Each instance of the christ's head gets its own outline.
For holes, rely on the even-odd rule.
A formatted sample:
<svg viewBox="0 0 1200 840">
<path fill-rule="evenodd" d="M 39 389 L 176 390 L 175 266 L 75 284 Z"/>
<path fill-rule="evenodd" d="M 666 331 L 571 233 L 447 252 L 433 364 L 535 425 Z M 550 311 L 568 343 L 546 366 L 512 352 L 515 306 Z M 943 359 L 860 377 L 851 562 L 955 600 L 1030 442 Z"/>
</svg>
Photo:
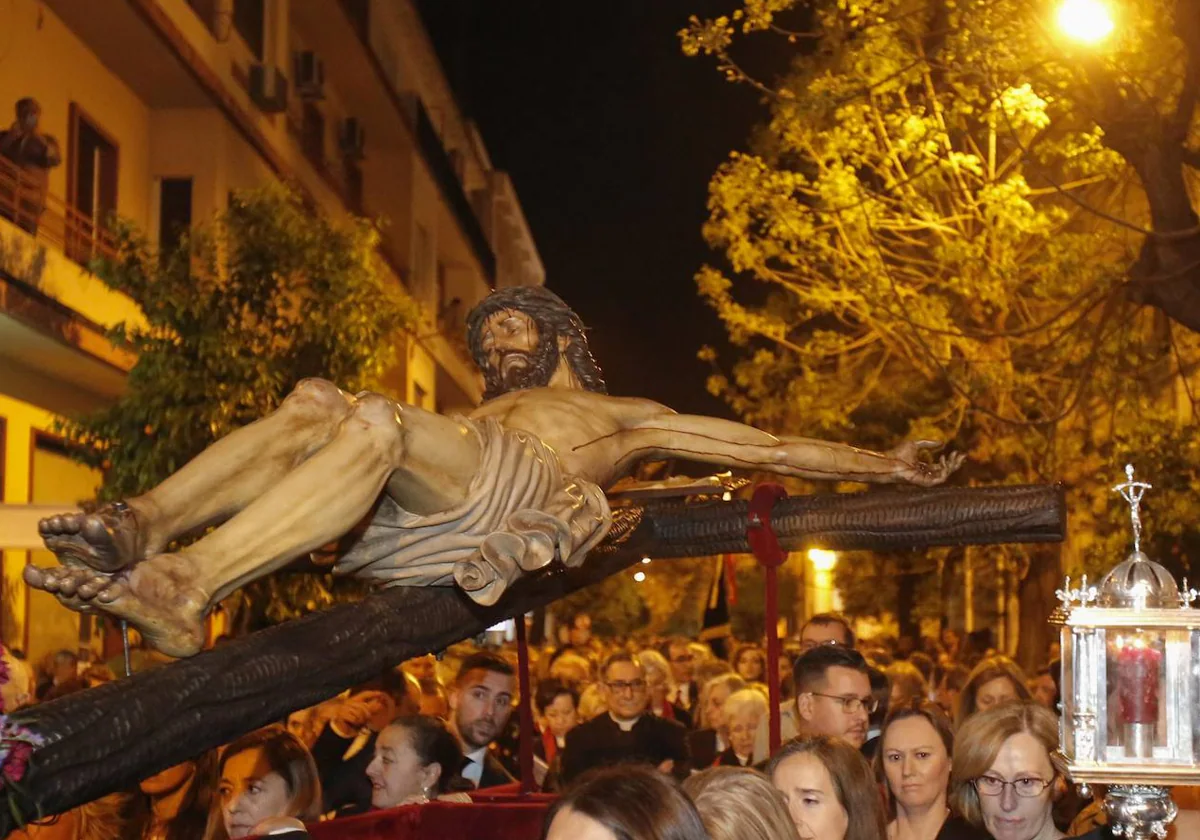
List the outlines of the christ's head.
<svg viewBox="0 0 1200 840">
<path fill-rule="evenodd" d="M 514 287 L 494 292 L 473 308 L 467 319 L 467 338 L 472 357 L 484 376 L 484 399 L 491 399 L 509 391 L 552 386 L 575 387 L 606 394 L 605 385 L 600 372 L 589 352 L 583 325 L 577 315 L 556 295 L 542 287 Z"/>
</svg>

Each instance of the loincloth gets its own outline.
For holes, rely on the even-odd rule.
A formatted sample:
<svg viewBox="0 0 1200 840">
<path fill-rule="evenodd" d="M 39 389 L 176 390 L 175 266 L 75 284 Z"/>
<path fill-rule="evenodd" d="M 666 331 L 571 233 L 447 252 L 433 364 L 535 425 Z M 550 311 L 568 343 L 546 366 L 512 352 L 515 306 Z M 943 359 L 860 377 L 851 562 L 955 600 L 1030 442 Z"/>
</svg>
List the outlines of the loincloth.
<svg viewBox="0 0 1200 840">
<path fill-rule="evenodd" d="M 334 574 L 364 577 L 388 585 L 447 585 L 455 581 L 475 601 L 486 606 L 493 605 L 521 572 L 542 568 L 556 558 L 568 565 L 578 565 L 609 530 L 612 517 L 603 491 L 594 483 L 563 473 L 556 453 L 531 433 L 505 428 L 492 418 L 476 421 L 460 418 L 480 442 L 480 464 L 463 503 L 445 512 L 425 516 L 410 513 L 385 494 L 363 535 L 335 564 Z"/>
</svg>

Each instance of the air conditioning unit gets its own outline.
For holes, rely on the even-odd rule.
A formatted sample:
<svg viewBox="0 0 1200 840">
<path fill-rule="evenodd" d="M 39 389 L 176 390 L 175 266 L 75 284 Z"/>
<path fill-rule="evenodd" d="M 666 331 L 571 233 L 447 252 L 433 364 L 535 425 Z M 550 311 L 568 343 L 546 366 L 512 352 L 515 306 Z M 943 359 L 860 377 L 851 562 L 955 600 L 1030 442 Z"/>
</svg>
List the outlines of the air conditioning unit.
<svg viewBox="0 0 1200 840">
<path fill-rule="evenodd" d="M 356 118 L 352 117 L 340 121 L 338 132 L 338 142 L 342 155 L 346 158 L 354 160 L 360 160 L 364 157 L 365 141 L 365 131 L 360 121 Z"/>
<path fill-rule="evenodd" d="M 286 110 L 288 94 L 288 79 L 275 65 L 255 64 L 250 68 L 249 90 L 252 101 L 265 113 L 272 114 L 280 113 Z"/>
<path fill-rule="evenodd" d="M 301 99 L 311 101 L 324 99 L 324 76 L 323 63 L 313 51 L 296 51 L 294 57 L 293 78 L 297 94 Z"/>
</svg>

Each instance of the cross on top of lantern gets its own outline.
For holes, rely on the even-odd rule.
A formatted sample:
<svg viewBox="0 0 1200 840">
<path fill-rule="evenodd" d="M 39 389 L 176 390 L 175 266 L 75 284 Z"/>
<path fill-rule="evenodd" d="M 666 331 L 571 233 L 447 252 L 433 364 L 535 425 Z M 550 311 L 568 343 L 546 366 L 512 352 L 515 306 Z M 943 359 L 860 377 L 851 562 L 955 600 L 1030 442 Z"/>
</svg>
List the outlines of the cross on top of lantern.
<svg viewBox="0 0 1200 840">
<path fill-rule="evenodd" d="M 1061 746 L 1071 778 L 1078 783 L 1095 782 L 1122 785 L 1163 785 L 1194 784 L 1200 781 L 1200 610 L 1191 608 L 1198 592 L 1189 589 L 1185 578 L 1182 590 L 1169 571 L 1142 552 L 1141 500 L 1151 484 L 1135 480 L 1133 466 L 1126 466 L 1126 481 L 1113 488 L 1129 503 L 1134 550 L 1096 585 L 1089 585 L 1086 577 L 1074 588 L 1069 577 L 1057 595 L 1062 604 L 1062 689 Z"/>
</svg>

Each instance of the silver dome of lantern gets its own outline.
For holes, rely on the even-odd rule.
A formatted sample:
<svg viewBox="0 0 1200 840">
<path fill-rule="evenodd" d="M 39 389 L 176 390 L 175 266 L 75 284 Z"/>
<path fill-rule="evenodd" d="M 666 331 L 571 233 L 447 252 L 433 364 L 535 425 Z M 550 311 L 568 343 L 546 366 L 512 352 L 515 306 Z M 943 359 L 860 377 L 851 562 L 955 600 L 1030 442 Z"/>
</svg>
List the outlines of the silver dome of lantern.
<svg viewBox="0 0 1200 840">
<path fill-rule="evenodd" d="M 1122 562 L 1115 567 L 1104 577 L 1099 586 L 1098 605 L 1102 607 L 1140 609 L 1176 608 L 1182 605 L 1178 584 L 1168 570 L 1139 550 L 1135 550 Z"/>
<path fill-rule="evenodd" d="M 1148 483 L 1134 480 L 1134 467 L 1128 464 L 1125 469 L 1127 481 L 1113 488 L 1129 503 L 1134 545 L 1133 552 L 1103 578 L 1098 589 L 1097 603 L 1100 607 L 1143 609 L 1176 608 L 1184 604 L 1178 585 L 1168 570 L 1141 551 L 1140 543 L 1142 531 L 1140 515 L 1140 503 L 1146 491 L 1153 486 Z"/>
</svg>

